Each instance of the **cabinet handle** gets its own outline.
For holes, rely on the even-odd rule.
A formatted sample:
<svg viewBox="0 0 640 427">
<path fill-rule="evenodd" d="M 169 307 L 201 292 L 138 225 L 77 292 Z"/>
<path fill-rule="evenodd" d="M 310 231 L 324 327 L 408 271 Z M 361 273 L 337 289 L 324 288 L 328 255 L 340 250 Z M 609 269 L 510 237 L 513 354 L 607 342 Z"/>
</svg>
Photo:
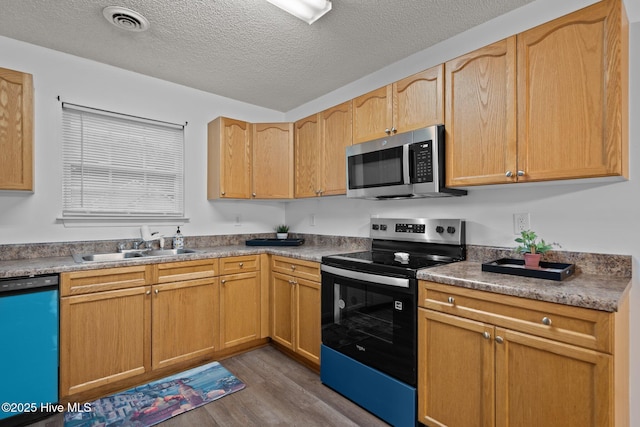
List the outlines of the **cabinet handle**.
<svg viewBox="0 0 640 427">
<path fill-rule="evenodd" d="M 252 197 L 256 197 L 256 193 L 252 193 Z"/>
<path fill-rule="evenodd" d="M 225 196 L 226 192 L 225 194 L 225 191 L 222 191 L 221 194 L 223 196 Z"/>
<path fill-rule="evenodd" d="M 505 176 L 509 178 L 513 176 L 513 172 L 508 170 L 507 172 L 506 170 Z"/>
<path fill-rule="evenodd" d="M 500 336 L 496 336 L 495 340 L 498 344 L 502 344 L 504 341 L 504 339 Z"/>
<path fill-rule="evenodd" d="M 157 296 L 159 294 L 159 290 L 157 289 L 154 290 L 154 291 Z"/>
<path fill-rule="evenodd" d="M 396 133 L 397 131 L 398 130 L 394 127 L 392 127 L 391 130 L 392 133 Z"/>
<path fill-rule="evenodd" d="M 296 266 L 295 265 L 291 265 L 291 268 L 294 272 L 296 268 Z"/>
<path fill-rule="evenodd" d="M 552 321 L 551 319 L 547 317 L 543 317 L 542 322 L 543 324 L 548 326 L 552 325 Z"/>
<path fill-rule="evenodd" d="M 388 127 L 387 129 L 386 127 L 385 132 L 387 135 L 391 134 L 391 131 Z"/>
<path fill-rule="evenodd" d="M 290 283 L 288 284 L 295 285 L 297 284 L 297 281 L 293 279 L 290 279 L 288 282 Z"/>
<path fill-rule="evenodd" d="M 222 284 L 225 284 L 226 282 L 225 278 L 224 280 L 223 278 L 221 281 Z"/>
<path fill-rule="evenodd" d="M 455 301 L 454 297 L 449 296 L 447 300 L 449 304 L 454 304 L 455 302 Z"/>
<path fill-rule="evenodd" d="M 485 331 L 482 335 L 484 339 L 485 339 L 489 340 L 491 337 L 490 333 Z"/>
<path fill-rule="evenodd" d="M 243 262 L 240 262 L 239 265 L 240 268 L 243 268 Z"/>
<path fill-rule="evenodd" d="M 525 175 L 525 172 L 522 170 L 518 170 L 517 172 L 517 176 L 521 177 Z"/>
<path fill-rule="evenodd" d="M 150 295 L 151 293 L 151 292 L 149 289 L 147 292 L 146 290 L 146 295 Z"/>
</svg>

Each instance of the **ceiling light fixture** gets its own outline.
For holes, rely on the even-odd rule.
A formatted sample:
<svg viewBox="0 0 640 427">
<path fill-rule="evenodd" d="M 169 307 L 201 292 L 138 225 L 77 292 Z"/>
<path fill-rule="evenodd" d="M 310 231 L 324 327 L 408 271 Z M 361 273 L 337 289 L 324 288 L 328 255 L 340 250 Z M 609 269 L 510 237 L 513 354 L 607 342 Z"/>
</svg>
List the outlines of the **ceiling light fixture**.
<svg viewBox="0 0 640 427">
<path fill-rule="evenodd" d="M 141 14 L 133 10 L 117 6 L 108 6 L 103 9 L 103 15 L 107 20 L 118 28 L 130 31 L 141 32 L 147 30 L 150 25 L 148 20 Z"/>
<path fill-rule="evenodd" d="M 311 24 L 331 10 L 332 4 L 330 0 L 266 0 L 270 3 L 293 15 L 309 24 Z"/>
</svg>

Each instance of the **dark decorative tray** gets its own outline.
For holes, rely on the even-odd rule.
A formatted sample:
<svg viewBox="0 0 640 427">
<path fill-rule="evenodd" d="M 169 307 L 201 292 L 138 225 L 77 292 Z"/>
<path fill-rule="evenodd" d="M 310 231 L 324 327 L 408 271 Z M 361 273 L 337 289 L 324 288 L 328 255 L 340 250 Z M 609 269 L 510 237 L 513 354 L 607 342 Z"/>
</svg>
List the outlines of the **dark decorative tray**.
<svg viewBox="0 0 640 427">
<path fill-rule="evenodd" d="M 537 269 L 525 268 L 523 259 L 512 259 L 505 258 L 482 264 L 482 271 L 501 273 L 529 277 L 560 281 L 574 274 L 576 265 L 572 264 L 545 262 L 540 262 L 540 267 Z"/>
<path fill-rule="evenodd" d="M 262 239 L 256 238 L 258 239 L 250 239 L 245 242 L 247 246 L 298 246 L 304 243 L 305 239 L 301 238 L 282 239 L 270 238 L 266 238 Z"/>
</svg>

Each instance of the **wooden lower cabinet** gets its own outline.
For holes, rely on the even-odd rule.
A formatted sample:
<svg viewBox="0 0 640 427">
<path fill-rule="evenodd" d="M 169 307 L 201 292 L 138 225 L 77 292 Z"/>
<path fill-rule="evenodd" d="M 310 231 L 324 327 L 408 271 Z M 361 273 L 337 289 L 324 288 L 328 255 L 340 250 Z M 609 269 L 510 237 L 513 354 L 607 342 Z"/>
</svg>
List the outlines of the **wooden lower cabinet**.
<svg viewBox="0 0 640 427">
<path fill-rule="evenodd" d="M 150 328 L 151 312 L 150 286 L 124 289 L 60 298 L 60 396 L 63 397 L 83 392 L 146 373 L 151 370 L 151 332 Z"/>
<path fill-rule="evenodd" d="M 321 328 L 320 289 L 320 275 L 318 263 L 283 257 L 274 256 L 272 264 L 271 289 L 271 318 L 272 322 L 271 337 L 273 341 L 297 354 L 314 366 L 319 367 L 320 361 Z M 317 280 L 309 280 L 313 278 Z"/>
<path fill-rule="evenodd" d="M 152 368 L 157 369 L 177 364 L 192 359 L 214 355 L 217 334 L 215 320 L 218 304 L 218 278 L 209 278 L 154 285 L 152 291 Z"/>
<path fill-rule="evenodd" d="M 220 282 L 220 349 L 226 349 L 260 338 L 261 299 L 260 288 L 260 271 L 222 276 Z"/>
<path fill-rule="evenodd" d="M 418 316 L 418 421 L 430 426 L 466 427 L 470 426 L 531 427 L 539 426 L 578 427 L 629 426 L 628 387 L 628 303 L 623 304 L 617 313 L 607 313 L 453 287 L 429 282 L 420 282 L 420 306 Z M 579 337 L 585 346 L 572 344 Z M 586 339 L 587 334 L 593 334 L 597 339 Z"/>
</svg>

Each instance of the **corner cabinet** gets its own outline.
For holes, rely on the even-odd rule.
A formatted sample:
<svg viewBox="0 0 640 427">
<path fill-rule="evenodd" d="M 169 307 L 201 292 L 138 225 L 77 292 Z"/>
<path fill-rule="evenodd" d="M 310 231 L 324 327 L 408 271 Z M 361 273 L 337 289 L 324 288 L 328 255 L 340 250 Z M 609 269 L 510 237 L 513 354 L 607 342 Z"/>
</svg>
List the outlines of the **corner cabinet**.
<svg viewBox="0 0 640 427">
<path fill-rule="evenodd" d="M 318 263 L 273 255 L 272 260 L 271 300 L 272 308 L 272 323 L 271 334 L 272 340 L 299 357 L 312 367 L 319 369 L 320 361 L 321 327 L 320 296 L 320 268 Z"/>
<path fill-rule="evenodd" d="M 219 117 L 208 124 L 208 144 L 207 195 L 208 199 L 229 198 L 251 198 L 251 151 L 252 127 L 250 123 L 224 117 Z"/>
<path fill-rule="evenodd" d="M 0 120 L 0 190 L 20 190 L 33 191 L 33 129 L 34 125 L 33 116 L 33 76 L 29 74 L 0 67 L 0 116 L 3 120 Z"/>
<path fill-rule="evenodd" d="M 628 23 L 621 0 L 605 0 L 448 62 L 445 66 L 446 95 L 447 169 L 447 186 L 460 186 L 616 176 L 628 178 Z"/>
<path fill-rule="evenodd" d="M 629 426 L 628 375 L 628 302 L 624 302 L 617 313 L 610 313 L 543 302 L 421 281 L 420 288 L 418 322 L 418 393 L 419 421 L 430 426 L 466 427 L 471 425 L 494 426 L 556 426 L 597 427 Z"/>
<path fill-rule="evenodd" d="M 299 198 L 346 194 L 346 148 L 352 144 L 352 102 L 349 101 L 295 122 L 295 188 L 294 197 Z"/>
<path fill-rule="evenodd" d="M 439 65 L 365 94 L 353 99 L 353 143 L 355 144 L 383 137 L 397 133 L 401 133 L 432 125 L 443 123 L 444 116 L 443 103 L 443 66 Z"/>
</svg>

